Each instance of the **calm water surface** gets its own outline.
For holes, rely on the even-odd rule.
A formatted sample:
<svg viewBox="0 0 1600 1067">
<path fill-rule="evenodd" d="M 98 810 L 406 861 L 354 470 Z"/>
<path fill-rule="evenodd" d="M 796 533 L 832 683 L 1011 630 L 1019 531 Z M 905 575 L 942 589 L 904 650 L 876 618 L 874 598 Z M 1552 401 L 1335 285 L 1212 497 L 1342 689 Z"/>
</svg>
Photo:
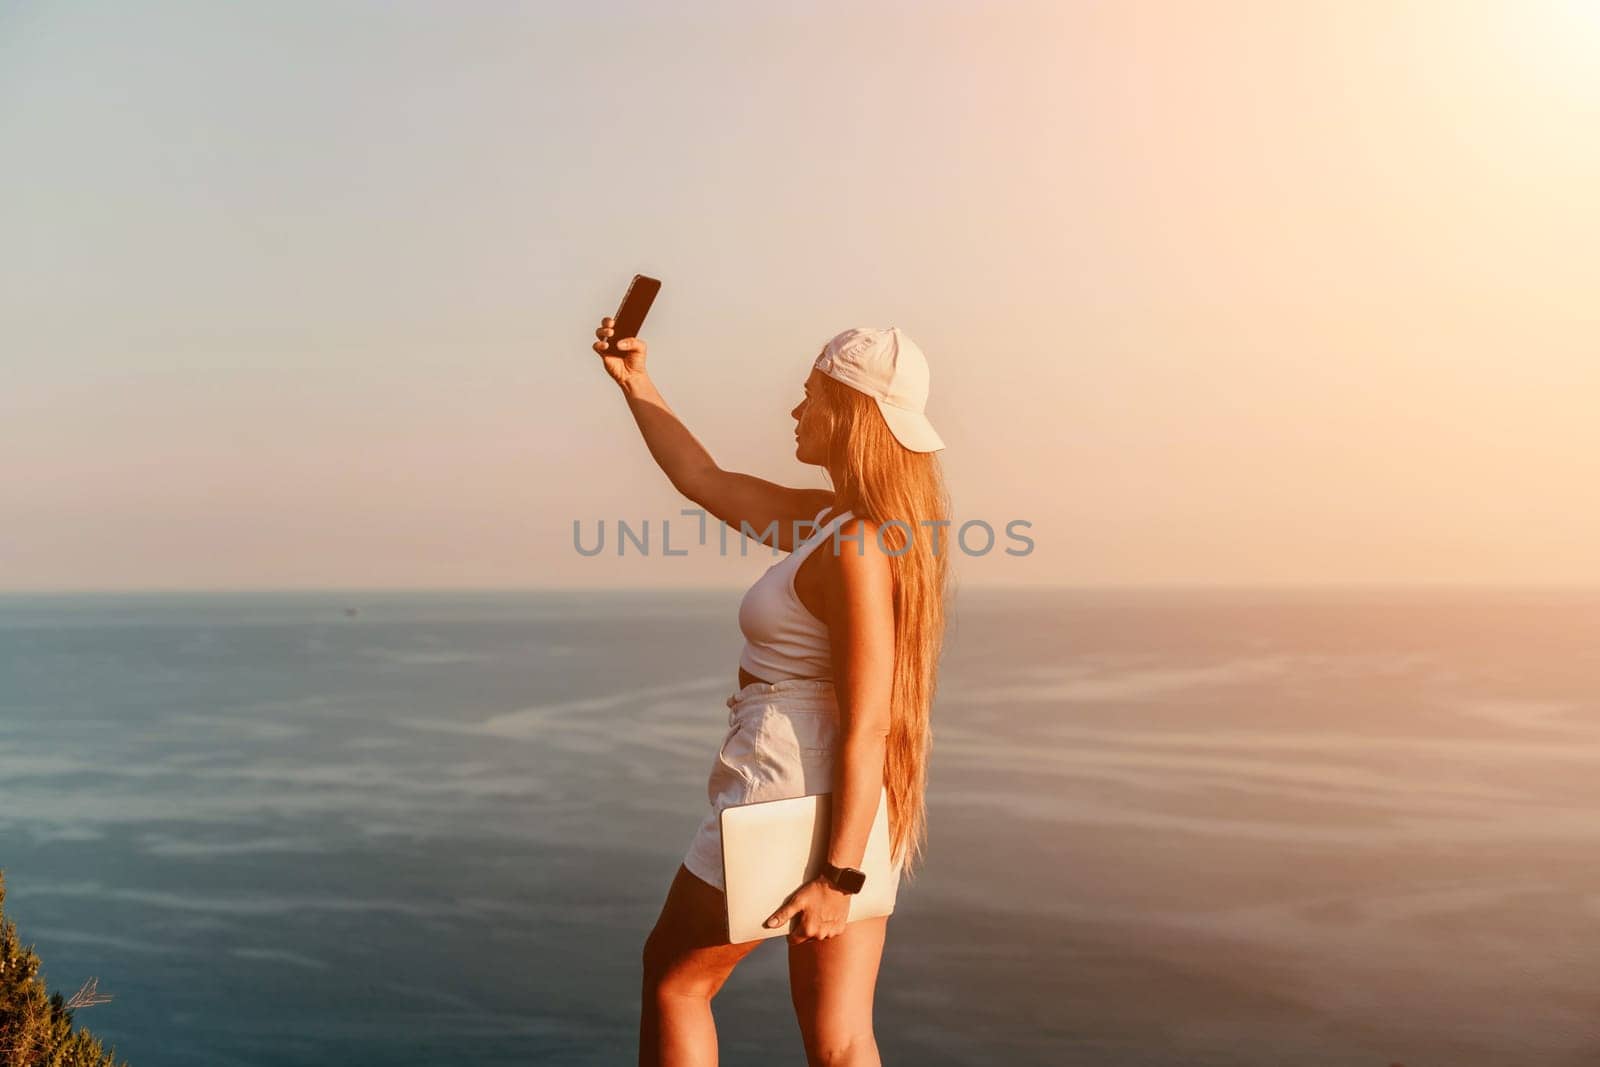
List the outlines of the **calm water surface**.
<svg viewBox="0 0 1600 1067">
<path fill-rule="evenodd" d="M 1593 1067 L 1600 1048 L 1600 593 L 1577 591 L 959 591 L 935 713 L 928 867 L 901 890 L 880 978 L 875 1018 L 886 1064 L 1305 1066 Z M 116 595 L 0 598 L 0 854 L 10 915 L 41 954 L 50 986 L 69 992 L 91 975 L 116 999 L 77 1014 L 134 1065 L 623 1064 L 635 1056 L 640 948 L 705 805 L 704 781 L 724 729 L 738 650 L 737 591 L 652 593 Z M 749 956 L 715 1002 L 724 1064 L 803 1065 L 780 940 Z"/>
</svg>

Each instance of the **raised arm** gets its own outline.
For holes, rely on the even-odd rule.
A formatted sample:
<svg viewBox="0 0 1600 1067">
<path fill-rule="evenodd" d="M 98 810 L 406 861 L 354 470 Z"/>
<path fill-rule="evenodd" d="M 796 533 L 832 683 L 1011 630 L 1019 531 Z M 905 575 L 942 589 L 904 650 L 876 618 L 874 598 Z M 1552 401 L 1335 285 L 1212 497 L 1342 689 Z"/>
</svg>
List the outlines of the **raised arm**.
<svg viewBox="0 0 1600 1067">
<path fill-rule="evenodd" d="M 667 404 L 645 369 L 647 345 L 640 337 L 619 341 L 616 352 L 610 351 L 611 318 L 607 317 L 596 331 L 595 351 L 601 355 L 607 372 L 619 386 L 653 458 L 679 492 L 737 530 L 745 522 L 759 538 L 776 521 L 776 545 L 785 552 L 794 550 L 795 522 L 809 522 L 834 500 L 832 490 L 791 488 L 749 475 L 722 469 Z M 803 525 L 798 532 L 803 539 L 811 530 Z"/>
</svg>

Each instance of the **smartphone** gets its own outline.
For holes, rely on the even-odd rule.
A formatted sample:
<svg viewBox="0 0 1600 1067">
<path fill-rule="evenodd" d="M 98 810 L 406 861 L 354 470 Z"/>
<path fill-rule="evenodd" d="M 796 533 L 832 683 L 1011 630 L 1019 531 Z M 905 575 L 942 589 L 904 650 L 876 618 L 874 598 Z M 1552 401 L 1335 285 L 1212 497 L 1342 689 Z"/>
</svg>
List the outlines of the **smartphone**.
<svg viewBox="0 0 1600 1067">
<path fill-rule="evenodd" d="M 616 343 L 623 339 L 636 337 L 659 290 L 661 284 L 659 280 L 637 273 L 630 284 L 614 317 L 613 332 L 607 340 L 609 353 L 615 353 Z"/>
</svg>

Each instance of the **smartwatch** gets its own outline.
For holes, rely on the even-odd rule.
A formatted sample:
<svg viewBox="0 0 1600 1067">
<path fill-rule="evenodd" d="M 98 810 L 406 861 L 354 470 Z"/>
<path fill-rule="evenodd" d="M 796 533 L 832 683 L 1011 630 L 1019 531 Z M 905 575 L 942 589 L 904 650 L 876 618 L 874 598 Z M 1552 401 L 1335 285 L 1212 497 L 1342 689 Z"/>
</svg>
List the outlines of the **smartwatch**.
<svg viewBox="0 0 1600 1067">
<path fill-rule="evenodd" d="M 838 890 L 847 894 L 858 894 L 865 884 L 865 873 L 859 869 L 836 866 L 824 859 L 818 876 Z"/>
</svg>

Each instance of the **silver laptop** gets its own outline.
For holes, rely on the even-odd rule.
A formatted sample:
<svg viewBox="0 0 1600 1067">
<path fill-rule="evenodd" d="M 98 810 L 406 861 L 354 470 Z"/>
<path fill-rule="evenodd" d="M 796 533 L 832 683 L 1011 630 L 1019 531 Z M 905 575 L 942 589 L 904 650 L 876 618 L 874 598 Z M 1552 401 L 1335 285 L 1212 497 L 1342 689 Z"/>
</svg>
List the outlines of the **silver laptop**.
<svg viewBox="0 0 1600 1067">
<path fill-rule="evenodd" d="M 790 894 L 817 875 L 826 859 L 830 841 L 832 792 L 725 807 L 720 818 L 729 941 L 735 943 L 788 935 L 794 920 L 770 929 L 761 924 L 781 907 Z M 887 787 L 881 791 L 878 809 L 861 866 L 866 876 L 862 890 L 850 898 L 849 920 L 889 915 L 894 911 L 901 869 L 890 865 Z"/>
</svg>

